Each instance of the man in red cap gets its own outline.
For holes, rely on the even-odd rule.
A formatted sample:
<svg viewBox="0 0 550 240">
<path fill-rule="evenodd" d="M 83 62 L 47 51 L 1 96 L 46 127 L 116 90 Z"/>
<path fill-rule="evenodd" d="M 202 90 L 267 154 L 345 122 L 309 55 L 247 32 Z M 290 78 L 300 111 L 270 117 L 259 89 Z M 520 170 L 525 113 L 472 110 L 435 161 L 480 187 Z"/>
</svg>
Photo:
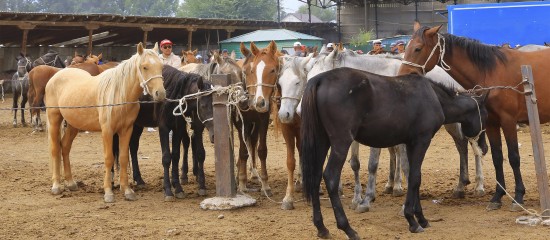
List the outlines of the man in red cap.
<svg viewBox="0 0 550 240">
<path fill-rule="evenodd" d="M 173 67 L 179 69 L 181 66 L 181 59 L 172 52 L 172 48 L 173 44 L 170 40 L 166 39 L 165 39 L 160 42 L 161 53 L 162 52 L 159 56 L 163 63 L 163 64 L 172 66 Z"/>
</svg>

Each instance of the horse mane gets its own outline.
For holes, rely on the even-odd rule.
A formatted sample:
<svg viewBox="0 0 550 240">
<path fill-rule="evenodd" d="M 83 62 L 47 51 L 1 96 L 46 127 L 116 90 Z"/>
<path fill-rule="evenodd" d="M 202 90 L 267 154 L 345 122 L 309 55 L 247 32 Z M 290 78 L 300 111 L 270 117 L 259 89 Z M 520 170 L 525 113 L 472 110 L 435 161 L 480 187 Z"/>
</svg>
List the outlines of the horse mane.
<svg viewBox="0 0 550 240">
<path fill-rule="evenodd" d="M 498 47 L 482 44 L 479 40 L 463 37 L 456 36 L 451 34 L 442 34 L 445 40 L 445 54 L 448 54 L 449 57 L 452 57 L 453 53 L 453 47 L 457 47 L 463 49 L 466 53 L 470 61 L 477 67 L 480 72 L 485 73 L 489 73 L 496 69 L 497 59 L 504 64 L 507 62 L 507 57 Z M 427 27 L 422 27 L 413 35 L 417 36 L 421 36 L 422 40 L 425 41 L 423 33 L 429 28 Z"/>
<path fill-rule="evenodd" d="M 106 70 L 101 74 L 96 77 L 99 78 L 98 91 L 98 104 L 100 105 L 120 103 L 126 102 L 127 98 L 125 91 L 127 89 L 127 85 L 131 83 L 131 79 L 135 79 L 139 77 L 137 74 L 141 59 L 140 55 L 137 53 L 128 59 L 123 61 L 118 66 Z M 107 122 L 111 121 L 112 106 L 99 108 L 99 112 L 106 115 Z M 152 55 L 157 56 L 152 49 L 144 49 L 143 56 L 148 55 Z"/>
</svg>

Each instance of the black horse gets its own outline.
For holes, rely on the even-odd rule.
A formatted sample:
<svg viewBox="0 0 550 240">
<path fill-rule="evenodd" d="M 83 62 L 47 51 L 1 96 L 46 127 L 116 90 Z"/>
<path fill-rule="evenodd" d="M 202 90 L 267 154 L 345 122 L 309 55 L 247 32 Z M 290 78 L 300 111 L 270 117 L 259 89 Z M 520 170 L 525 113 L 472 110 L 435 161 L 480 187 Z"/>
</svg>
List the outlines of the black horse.
<svg viewBox="0 0 550 240">
<path fill-rule="evenodd" d="M 302 123 L 301 127 L 302 147 L 300 158 L 302 162 L 304 195 L 308 201 L 312 201 L 313 209 L 313 222 L 317 228 L 319 238 L 331 237 L 322 220 L 319 198 L 319 187 L 322 176 L 326 184 L 337 222 L 337 227 L 345 232 L 350 239 L 359 239 L 358 235 L 350 226 L 338 195 L 338 188 L 342 167 L 351 144 L 353 140 L 372 147 L 383 148 L 405 143 L 410 167 L 409 184 L 404 208 L 405 217 L 409 223 L 411 232 L 421 232 L 429 224 L 423 214 L 420 202 L 419 188 L 421 181 L 421 165 L 432 138 L 443 124 L 460 122 L 465 136 L 471 138 L 479 136 L 485 124 L 487 113 L 484 106 L 485 96 L 479 97 L 457 93 L 418 75 L 408 75 L 396 77 L 387 77 L 349 68 L 340 68 L 320 74 L 309 81 L 302 99 Z M 330 147 L 330 157 L 323 173 L 323 163 Z"/>
<path fill-rule="evenodd" d="M 134 124 L 130 144 L 130 153 L 134 180 L 138 186 L 145 184 L 140 173 L 137 154 L 139 146 L 139 141 L 145 127 L 158 127 L 162 153 L 162 162 L 164 169 L 163 185 L 165 196 L 165 201 L 174 201 L 174 196 L 170 186 L 175 188 L 176 198 L 183 198 L 183 190 L 180 184 L 178 167 L 180 156 L 181 142 L 184 146 L 184 161 L 187 161 L 187 155 L 189 143 L 189 138 L 187 134 L 187 122 L 183 116 L 175 116 L 172 111 L 178 106 L 178 102 L 166 101 L 159 103 L 140 103 L 140 110 Z M 204 169 L 205 151 L 202 139 L 204 128 L 208 129 L 211 142 L 213 141 L 212 100 L 212 95 L 205 95 L 200 97 L 187 100 L 187 110 L 183 114 L 191 119 L 191 128 L 193 132 L 191 139 L 191 144 L 193 156 L 194 170 L 199 187 L 199 194 L 206 195 Z M 167 99 L 174 100 L 180 99 L 187 95 L 211 89 L 211 84 L 203 80 L 200 75 L 182 72 L 166 64 L 163 69 L 164 84 Z M 149 101 L 151 96 L 142 96 L 139 101 Z M 118 146 L 118 136 L 115 136 L 113 147 Z M 172 151 L 170 151 L 170 131 L 172 131 Z M 172 166 L 172 177 L 170 182 L 170 166 Z M 118 149 L 113 151 L 117 155 Z"/>
<path fill-rule="evenodd" d="M 16 57 L 17 65 L 17 70 L 12 77 L 11 85 L 13 96 L 13 102 L 12 106 L 14 110 L 13 127 L 17 127 L 17 111 L 19 108 L 19 97 L 21 97 L 21 122 L 23 126 L 26 126 L 24 115 L 24 110 L 27 100 L 27 94 L 29 86 L 28 73 L 32 68 L 32 61 L 28 55 L 23 55 L 21 52 L 20 55 Z"/>
<path fill-rule="evenodd" d="M 67 67 L 66 66 L 64 62 L 56 51 L 50 49 L 47 53 L 40 57 L 34 60 L 32 64 L 32 68 L 33 68 L 40 65 L 46 65 L 54 67 L 63 68 Z"/>
</svg>

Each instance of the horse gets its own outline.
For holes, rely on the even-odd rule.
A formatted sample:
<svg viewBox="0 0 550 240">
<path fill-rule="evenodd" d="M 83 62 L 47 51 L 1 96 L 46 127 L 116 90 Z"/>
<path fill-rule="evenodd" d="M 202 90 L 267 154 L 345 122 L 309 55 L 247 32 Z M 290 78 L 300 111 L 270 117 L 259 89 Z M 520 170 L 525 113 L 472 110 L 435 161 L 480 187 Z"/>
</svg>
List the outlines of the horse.
<svg viewBox="0 0 550 240">
<path fill-rule="evenodd" d="M 53 175 L 52 195 L 61 194 L 59 163 L 63 158 L 65 177 L 68 190 L 76 190 L 78 187 L 72 176 L 69 155 L 72 143 L 79 130 L 92 131 L 101 131 L 103 142 L 103 153 L 105 161 L 104 196 L 104 201 L 109 203 L 115 200 L 111 184 L 111 171 L 114 161 L 112 149 L 114 134 L 118 134 L 120 139 L 120 187 L 127 200 L 136 200 L 136 195 L 128 185 L 127 169 L 128 161 L 128 148 L 133 124 L 139 112 L 139 105 L 133 103 L 143 94 L 150 94 L 156 102 L 164 100 L 166 93 L 163 86 L 162 63 L 158 56 L 158 44 L 152 49 L 145 49 L 140 42 L 137 46 L 137 53 L 116 67 L 93 77 L 84 70 L 72 68 L 63 69 L 54 75 L 46 85 L 46 94 L 44 99 L 46 107 L 50 156 Z M 61 127 L 63 121 L 67 124 L 61 137 Z M 79 108 L 74 107 L 96 105 L 103 107 Z"/>
<path fill-rule="evenodd" d="M 61 68 L 53 67 L 45 65 L 41 65 L 36 67 L 29 72 L 29 85 L 27 95 L 30 103 L 31 109 L 30 107 L 31 123 L 35 131 L 42 131 L 42 122 L 40 116 L 40 108 L 44 103 L 43 101 L 45 93 L 45 89 L 46 85 L 51 78 L 54 74 L 61 70 Z M 95 76 L 99 74 L 99 69 L 97 64 L 88 62 L 78 63 L 69 65 L 68 68 L 78 68 L 87 71 L 91 76 Z"/>
<path fill-rule="evenodd" d="M 212 105 L 212 96 L 210 94 L 186 100 L 186 111 L 178 114 L 183 114 L 191 120 L 191 122 L 186 121 L 185 117 L 175 116 L 172 111 L 178 107 L 178 102 L 168 101 L 153 103 L 141 103 L 138 115 L 134 124 L 129 146 L 133 172 L 133 178 L 138 187 L 145 184 L 140 173 L 137 154 L 139 147 L 139 142 L 144 127 L 159 127 L 159 135 L 162 153 L 162 163 L 164 170 L 163 187 L 166 201 L 174 201 L 174 194 L 171 190 L 171 186 L 175 188 L 175 198 L 183 198 L 183 190 L 180 183 L 178 170 L 180 155 L 180 143 L 187 144 L 184 148 L 186 152 L 189 140 L 185 143 L 182 139 L 187 138 L 187 122 L 193 131 L 191 142 L 193 154 L 193 163 L 198 167 L 193 171 L 197 177 L 199 188 L 198 193 L 202 196 L 206 195 L 204 169 L 205 151 L 202 139 L 204 128 L 207 127 L 212 143 L 214 132 L 212 118 L 213 114 Z M 164 65 L 162 73 L 164 80 L 164 87 L 166 91 L 166 97 L 173 100 L 180 99 L 187 95 L 194 94 L 210 90 L 213 86 L 208 82 L 204 81 L 200 75 L 182 72 L 168 65 Z M 148 101 L 152 100 L 150 96 L 142 96 L 139 101 Z M 170 151 L 169 134 L 172 130 L 172 151 Z M 172 179 L 169 173 L 172 164 Z M 183 158 L 188 158 L 186 153 Z"/>
<path fill-rule="evenodd" d="M 249 51 L 242 42 L 239 49 L 245 58 L 242 70 L 246 89 L 248 96 L 247 110 L 242 112 L 243 119 L 238 119 L 234 116 L 234 123 L 238 130 L 244 136 L 239 135 L 240 144 L 238 166 L 238 189 L 243 192 L 251 190 L 247 188 L 247 171 L 246 166 L 247 160 L 250 154 L 252 165 L 251 174 L 257 177 L 256 168 L 256 152 L 260 159 L 261 169 L 259 176 L 261 185 L 261 191 L 268 196 L 272 195 L 268 180 L 267 167 L 266 163 L 267 157 L 267 144 L 266 142 L 270 116 L 271 100 L 277 89 L 276 84 L 280 70 L 280 63 L 278 57 L 283 55 L 278 50 L 275 42 L 271 41 L 267 47 L 259 50 L 255 44 L 251 42 Z"/>
<path fill-rule="evenodd" d="M 190 63 L 200 63 L 202 62 L 195 57 L 198 51 L 198 49 L 193 50 L 195 51 L 188 50 L 190 51 L 181 50 L 182 55 L 181 60 L 181 64 L 182 66 L 186 65 Z"/>
<path fill-rule="evenodd" d="M 17 70 L 12 77 L 12 81 L 11 85 L 13 94 L 13 102 L 12 107 L 14 112 L 13 123 L 13 127 L 17 127 L 17 110 L 21 109 L 21 122 L 23 126 L 26 126 L 26 123 L 24 115 L 24 110 L 27 100 L 26 94 L 22 94 L 28 90 L 28 72 L 30 72 L 32 68 L 32 62 L 30 58 L 26 55 L 21 54 L 16 57 L 17 65 Z M 19 109 L 19 97 L 21 97 L 21 104 Z"/>
<path fill-rule="evenodd" d="M 40 65 L 46 65 L 61 68 L 65 68 L 66 66 L 64 62 L 59 56 L 57 52 L 53 50 L 49 50 L 47 53 L 37 59 L 34 60 L 32 64 L 32 68 L 33 68 Z"/>
<path fill-rule="evenodd" d="M 520 69 L 522 65 L 532 65 L 534 82 L 537 92 L 540 123 L 550 122 L 550 97 L 550 88 L 545 85 L 549 76 L 547 64 L 550 59 L 550 48 L 533 52 L 525 52 L 485 45 L 476 40 L 452 35 L 439 33 L 440 27 L 422 27 L 417 22 L 414 28 L 415 32 L 406 50 L 404 65 L 401 66 L 400 72 L 415 72 L 423 74 L 433 69 L 435 65 L 441 65 L 458 82 L 466 89 L 471 89 L 475 87 L 490 88 L 497 86 L 515 87 L 519 92 L 524 91 L 521 85 L 522 75 Z M 508 150 L 508 158 L 514 174 L 515 186 L 515 192 L 514 201 L 520 204 L 524 203 L 525 188 L 522 180 L 516 127 L 516 123 L 528 123 L 527 113 L 524 96 L 513 91 L 507 90 L 495 90 L 490 93 L 487 102 L 487 108 L 489 112 L 487 130 L 497 182 L 502 186 L 496 186 L 496 190 L 487 208 L 493 210 L 501 208 L 502 204 L 501 199 L 505 194 L 506 187 L 503 169 L 503 157 L 500 128 L 502 128 Z M 514 203 L 511 210 L 517 210 L 518 206 Z"/>
<path fill-rule="evenodd" d="M 409 224 L 409 230 L 414 233 L 422 232 L 429 224 L 423 214 L 420 201 L 421 165 L 432 138 L 442 125 L 447 123 L 460 122 L 465 136 L 469 138 L 478 138 L 483 130 L 487 114 L 484 104 L 485 96 L 458 94 L 455 89 L 448 88 L 441 84 L 437 84 L 424 77 L 414 74 L 392 77 L 388 77 L 350 68 L 343 67 L 319 74 L 308 81 L 302 100 L 301 150 L 300 159 L 302 168 L 303 188 L 306 200 L 313 203 L 313 222 L 318 231 L 318 237 L 330 238 L 329 230 L 324 226 L 320 209 L 319 188 L 322 175 L 325 182 L 337 223 L 337 227 L 345 232 L 349 239 L 359 239 L 358 235 L 350 226 L 342 206 L 338 193 L 338 184 L 347 153 L 353 141 L 379 148 L 405 144 L 410 168 L 409 183 L 404 210 L 405 217 Z M 323 173 L 323 167 L 329 148 L 331 152 Z"/>
<path fill-rule="evenodd" d="M 305 68 L 309 69 L 306 77 L 310 78 L 320 73 L 338 67 L 346 66 L 388 76 L 396 76 L 401 63 L 401 59 L 392 55 L 359 55 L 349 50 L 341 50 L 324 53 L 308 62 Z M 362 187 L 359 178 L 359 172 L 360 164 L 358 158 L 358 146 L 356 142 L 352 146 L 350 163 L 354 173 L 355 185 L 351 208 L 359 212 L 370 211 L 370 202 L 375 200 L 375 187 L 380 149 L 372 148 L 369 160 L 369 177 L 364 200 L 361 196 Z M 453 198 L 465 198 L 464 186 L 470 183 L 468 171 L 468 141 L 462 136 L 459 124 L 446 124 L 445 129 L 452 136 L 460 156 L 460 178 L 452 194 Z M 383 193 L 390 193 L 394 196 L 403 196 L 403 189 L 401 185 L 401 168 L 408 176 L 408 165 L 404 146 L 396 146 L 396 148 L 390 148 L 390 173 Z M 302 93 L 306 81 L 295 78 L 288 78 L 280 81 L 282 97 L 297 98 L 301 97 L 296 93 Z M 482 153 L 474 148 L 476 164 L 476 184 L 474 195 L 481 196 L 485 194 L 483 182 L 482 163 Z M 449 75 L 440 68 L 426 76 L 431 80 L 463 90 Z M 279 113 L 279 117 L 288 116 L 295 109 L 297 103 L 283 98 L 281 105 L 286 112 Z M 301 90 L 293 90 L 282 85 L 291 86 L 301 86 Z M 480 138 L 479 144 L 486 153 L 486 148 L 483 139 Z"/>
<path fill-rule="evenodd" d="M 211 63 L 205 64 L 195 63 L 191 63 L 181 67 L 179 70 L 184 72 L 197 74 L 203 77 L 206 81 L 210 82 L 212 74 L 228 74 L 232 84 L 242 82 L 242 71 L 233 58 L 223 58 L 216 52 L 214 51 Z M 182 167 L 181 182 L 183 183 L 187 183 L 188 179 L 187 175 L 189 167 L 188 166 L 188 157 L 187 157 L 189 142 L 189 138 L 186 139 L 186 135 L 183 135 L 184 154 Z M 198 162 L 204 162 L 204 159 L 199 159 L 195 158 L 195 152 L 193 155 L 193 174 L 198 177 L 198 183 L 204 182 L 204 173 L 202 168 L 198 166 Z M 205 195 L 206 193 L 205 189 L 199 186 L 199 195 Z"/>
</svg>

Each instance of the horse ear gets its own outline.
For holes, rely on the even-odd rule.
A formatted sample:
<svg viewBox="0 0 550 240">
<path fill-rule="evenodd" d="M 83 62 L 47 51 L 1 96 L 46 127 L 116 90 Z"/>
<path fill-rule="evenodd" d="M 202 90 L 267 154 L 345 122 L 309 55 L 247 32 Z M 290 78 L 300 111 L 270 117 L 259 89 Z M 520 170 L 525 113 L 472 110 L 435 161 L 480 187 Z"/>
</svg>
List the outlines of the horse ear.
<svg viewBox="0 0 550 240">
<path fill-rule="evenodd" d="M 438 25 L 440 26 L 433 27 L 427 30 L 426 33 L 429 37 L 430 36 L 437 34 L 443 25 Z"/>
<path fill-rule="evenodd" d="M 250 45 L 251 50 L 252 54 L 256 56 L 257 55 L 261 52 L 260 51 L 256 45 L 255 46 L 254 42 L 251 42 Z"/>
<path fill-rule="evenodd" d="M 274 54 L 277 52 L 277 46 L 274 40 L 272 40 L 268 46 L 268 51 Z"/>
<path fill-rule="evenodd" d="M 308 54 L 308 56 L 301 60 L 300 65 L 300 69 L 305 69 L 305 68 L 307 64 L 312 58 L 314 54 L 313 52 L 312 54 Z"/>
<path fill-rule="evenodd" d="M 230 58 L 234 60 L 236 60 L 236 54 L 234 50 L 233 49 L 230 55 Z"/>
<path fill-rule="evenodd" d="M 221 65 L 223 60 L 218 51 L 215 51 L 212 57 L 214 62 L 215 62 L 220 65 Z"/>
<path fill-rule="evenodd" d="M 198 53 L 198 49 L 196 49 L 192 52 L 194 56 L 195 55 Z"/>
<path fill-rule="evenodd" d="M 338 51 L 339 53 L 339 48 L 337 51 L 333 51 L 329 53 L 327 57 L 326 56 L 325 61 L 332 61 L 335 57 L 337 53 Z"/>
<path fill-rule="evenodd" d="M 338 45 L 338 49 L 339 51 L 343 51 L 344 49 L 342 42 L 341 41 Z"/>
<path fill-rule="evenodd" d="M 97 56 L 99 61 L 100 60 L 102 59 L 102 53 L 101 53 Z"/>
<path fill-rule="evenodd" d="M 250 52 L 246 47 L 242 41 L 240 45 L 240 50 L 242 54 L 244 57 L 248 57 L 250 54 Z"/>
<path fill-rule="evenodd" d="M 318 48 L 318 45 L 315 45 L 312 50 L 313 53 L 317 52 Z"/>
<path fill-rule="evenodd" d="M 154 48 L 153 49 L 155 53 L 158 53 L 159 49 L 158 46 L 158 42 L 156 42 Z"/>
<path fill-rule="evenodd" d="M 413 32 L 415 32 L 419 29 L 421 28 L 420 22 L 415 20 L 413 26 Z"/>
<path fill-rule="evenodd" d="M 140 55 L 142 55 L 144 51 L 144 50 L 143 46 L 141 42 L 139 42 L 137 46 L 137 53 Z"/>
</svg>

